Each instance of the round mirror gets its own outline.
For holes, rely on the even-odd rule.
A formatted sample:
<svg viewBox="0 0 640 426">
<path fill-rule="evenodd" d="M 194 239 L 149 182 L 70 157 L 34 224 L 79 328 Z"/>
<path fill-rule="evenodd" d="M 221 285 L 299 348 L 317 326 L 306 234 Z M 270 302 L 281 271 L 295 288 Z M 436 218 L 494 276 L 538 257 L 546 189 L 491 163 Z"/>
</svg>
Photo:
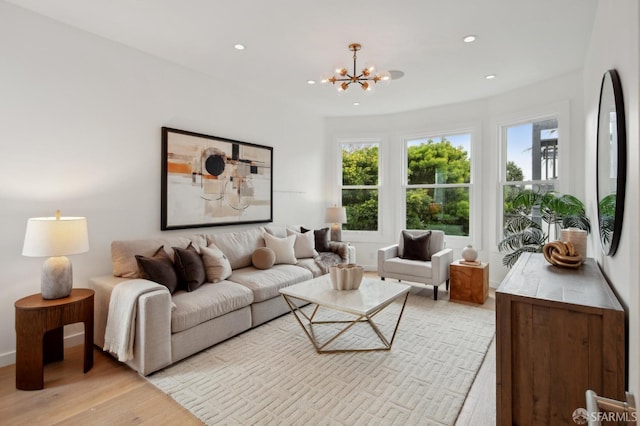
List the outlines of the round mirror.
<svg viewBox="0 0 640 426">
<path fill-rule="evenodd" d="M 624 207 L 626 172 L 626 133 L 623 97 L 619 76 L 615 70 L 609 70 L 604 74 L 601 85 L 597 134 L 597 191 L 599 232 L 602 248 L 605 255 L 614 256 L 621 234 Z"/>
</svg>

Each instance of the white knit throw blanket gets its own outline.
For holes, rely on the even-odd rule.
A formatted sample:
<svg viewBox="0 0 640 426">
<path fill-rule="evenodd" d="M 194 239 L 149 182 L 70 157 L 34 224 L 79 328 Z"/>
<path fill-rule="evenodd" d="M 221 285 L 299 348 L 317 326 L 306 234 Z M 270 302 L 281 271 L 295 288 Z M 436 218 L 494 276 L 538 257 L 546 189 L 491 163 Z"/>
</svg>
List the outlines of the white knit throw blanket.
<svg viewBox="0 0 640 426">
<path fill-rule="evenodd" d="M 112 292 L 109 305 L 109 310 L 105 333 L 105 337 L 104 350 L 116 355 L 119 361 L 123 362 L 133 359 L 133 348 L 135 336 L 135 329 L 137 306 L 137 302 L 140 295 L 152 291 L 164 291 L 169 292 L 167 288 L 157 283 L 142 279 L 131 279 L 123 282 L 115 286 Z"/>
</svg>

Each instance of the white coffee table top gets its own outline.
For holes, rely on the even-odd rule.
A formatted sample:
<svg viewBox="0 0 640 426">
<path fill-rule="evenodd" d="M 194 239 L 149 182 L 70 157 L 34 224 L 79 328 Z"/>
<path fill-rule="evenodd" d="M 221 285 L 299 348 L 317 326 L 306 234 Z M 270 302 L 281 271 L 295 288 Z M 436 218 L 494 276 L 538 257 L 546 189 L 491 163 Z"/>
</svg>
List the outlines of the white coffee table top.
<svg viewBox="0 0 640 426">
<path fill-rule="evenodd" d="M 382 306 L 390 303 L 402 295 L 408 293 L 411 287 L 408 285 L 364 277 L 358 290 L 334 290 L 331 285 L 330 278 L 327 274 L 320 277 L 284 288 L 279 290 L 281 294 L 313 303 L 326 307 L 359 315 L 369 315 Z"/>
</svg>

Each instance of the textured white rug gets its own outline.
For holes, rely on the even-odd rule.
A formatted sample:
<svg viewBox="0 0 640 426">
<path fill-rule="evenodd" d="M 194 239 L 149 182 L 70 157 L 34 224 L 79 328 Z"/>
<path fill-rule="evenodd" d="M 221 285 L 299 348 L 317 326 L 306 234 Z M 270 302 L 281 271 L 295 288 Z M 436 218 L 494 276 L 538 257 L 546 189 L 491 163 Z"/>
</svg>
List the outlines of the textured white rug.
<svg viewBox="0 0 640 426">
<path fill-rule="evenodd" d="M 148 380 L 208 425 L 282 425 L 382 425 L 393 424 L 437 425 L 454 423 L 495 333 L 494 311 L 445 301 L 437 301 L 411 293 L 391 351 L 330 354 L 317 354 L 306 336 L 291 314 L 281 317 L 215 346 L 150 376 Z M 397 302 L 378 315 L 375 321 L 389 337 L 401 306 Z M 366 324 L 358 324 L 358 328 L 335 344 L 341 346 L 362 343 L 374 336 Z"/>
</svg>

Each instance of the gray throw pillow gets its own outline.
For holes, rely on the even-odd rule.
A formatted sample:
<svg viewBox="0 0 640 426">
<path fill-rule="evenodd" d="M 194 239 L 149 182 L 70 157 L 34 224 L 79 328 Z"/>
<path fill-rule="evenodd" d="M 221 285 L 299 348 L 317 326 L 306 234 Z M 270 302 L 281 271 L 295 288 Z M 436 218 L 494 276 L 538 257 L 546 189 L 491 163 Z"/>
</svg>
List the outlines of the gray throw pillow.
<svg viewBox="0 0 640 426">
<path fill-rule="evenodd" d="M 415 236 L 406 231 L 402 231 L 403 243 L 403 253 L 402 258 L 411 260 L 430 261 L 431 259 L 431 254 L 429 249 L 430 245 L 430 241 L 431 231 L 427 231 L 423 234 Z"/>
</svg>

